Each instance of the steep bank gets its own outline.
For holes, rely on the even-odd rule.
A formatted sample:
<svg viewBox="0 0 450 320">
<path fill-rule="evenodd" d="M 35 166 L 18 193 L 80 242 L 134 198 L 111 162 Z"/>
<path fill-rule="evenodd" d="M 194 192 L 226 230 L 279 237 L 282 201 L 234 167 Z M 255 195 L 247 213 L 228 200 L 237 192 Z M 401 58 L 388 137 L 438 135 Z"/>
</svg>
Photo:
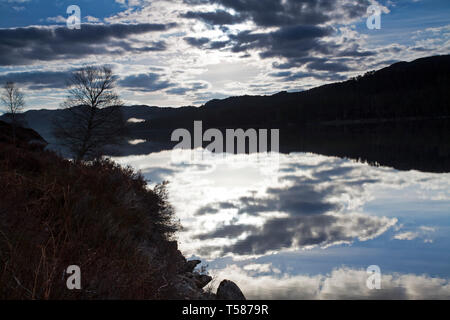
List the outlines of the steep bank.
<svg viewBox="0 0 450 320">
<path fill-rule="evenodd" d="M 123 168 L 108 160 L 76 164 L 44 149 L 45 142 L 36 132 L 18 128 L 15 143 L 11 141 L 9 125 L 0 122 L 0 299 L 215 299 L 216 295 L 205 292 L 203 288 L 211 281 L 210 277 L 193 271 L 199 261 L 187 261 L 178 249 L 174 236 L 178 228 L 173 211 L 167 200 L 164 184 L 149 190 L 144 179 L 130 168 Z M 79 265 L 81 272 L 81 290 L 68 290 L 66 283 L 68 276 L 65 272 L 70 265 Z"/>
</svg>

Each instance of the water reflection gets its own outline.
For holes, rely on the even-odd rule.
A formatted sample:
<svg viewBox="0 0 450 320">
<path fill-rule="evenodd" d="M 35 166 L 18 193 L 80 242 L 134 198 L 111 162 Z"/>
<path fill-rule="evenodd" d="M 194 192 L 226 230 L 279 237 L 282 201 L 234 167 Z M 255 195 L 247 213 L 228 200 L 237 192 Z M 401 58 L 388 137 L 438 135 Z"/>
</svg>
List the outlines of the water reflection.
<svg viewBox="0 0 450 320">
<path fill-rule="evenodd" d="M 268 155 L 215 155 L 198 150 L 194 155 L 189 151 L 176 157 L 168 151 L 142 156 L 133 156 L 115 159 L 120 163 L 127 164 L 141 170 L 144 175 L 155 183 L 169 179 L 169 195 L 184 228 L 179 236 L 180 248 L 186 256 L 196 256 L 208 262 L 210 270 L 238 282 L 249 297 L 260 298 L 334 298 L 369 297 L 404 298 L 431 297 L 431 288 L 441 297 L 450 297 L 450 287 L 447 280 L 450 276 L 450 240 L 448 233 L 450 226 L 450 174 L 433 174 L 414 171 L 401 172 L 390 168 L 374 167 L 344 159 L 303 153 Z M 375 292 L 367 289 L 365 268 L 372 264 L 378 264 L 385 273 L 383 290 Z M 346 290 L 357 285 L 358 290 Z M 271 281 L 277 284 L 268 288 Z"/>
</svg>

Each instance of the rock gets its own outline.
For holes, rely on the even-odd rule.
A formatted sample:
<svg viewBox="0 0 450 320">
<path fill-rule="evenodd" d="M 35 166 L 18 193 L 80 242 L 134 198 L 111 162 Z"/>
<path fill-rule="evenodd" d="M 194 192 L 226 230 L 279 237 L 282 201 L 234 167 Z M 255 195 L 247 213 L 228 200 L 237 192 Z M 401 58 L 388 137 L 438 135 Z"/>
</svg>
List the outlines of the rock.
<svg viewBox="0 0 450 320">
<path fill-rule="evenodd" d="M 201 263 L 201 261 L 199 260 L 190 260 L 189 262 L 188 260 L 181 271 L 182 273 L 193 272 L 193 271 L 197 265 Z"/>
<path fill-rule="evenodd" d="M 198 275 L 194 275 L 194 279 L 196 284 L 198 288 L 202 288 L 206 286 L 206 285 L 212 281 L 212 277 L 207 275 L 203 275 L 197 274 Z"/>
<path fill-rule="evenodd" d="M 220 284 L 217 290 L 216 299 L 221 300 L 246 300 L 246 299 L 239 287 L 233 282 L 228 280 L 223 280 Z"/>
<path fill-rule="evenodd" d="M 202 290 L 197 287 L 195 282 L 193 279 L 181 276 L 177 276 L 175 280 L 174 287 L 176 291 L 178 296 L 182 299 L 189 300 L 201 300 L 205 299 L 204 295 Z"/>
</svg>

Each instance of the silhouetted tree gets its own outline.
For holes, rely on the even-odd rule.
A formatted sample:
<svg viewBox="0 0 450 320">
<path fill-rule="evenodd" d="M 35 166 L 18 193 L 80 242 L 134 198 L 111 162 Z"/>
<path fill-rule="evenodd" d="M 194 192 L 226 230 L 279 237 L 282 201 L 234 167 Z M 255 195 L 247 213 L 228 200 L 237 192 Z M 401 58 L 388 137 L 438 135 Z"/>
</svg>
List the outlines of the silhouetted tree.
<svg viewBox="0 0 450 320">
<path fill-rule="evenodd" d="M 104 147 L 107 145 L 119 144 L 122 140 L 125 130 L 125 123 L 122 115 L 121 108 L 123 104 L 115 90 L 116 76 L 113 75 L 112 70 L 108 67 L 88 66 L 73 72 L 69 80 L 68 87 L 68 95 L 66 100 L 62 103 L 61 107 L 64 111 L 61 116 L 56 118 L 53 124 L 53 131 L 54 135 L 62 145 L 66 146 L 73 154 L 76 161 L 96 158 L 102 155 Z"/>
<path fill-rule="evenodd" d="M 25 105 L 24 95 L 16 85 L 14 82 L 8 82 L 3 86 L 3 91 L 0 97 L 1 102 L 9 116 L 10 117 L 13 130 L 13 138 L 15 142 L 15 135 L 16 127 L 18 123 L 17 114 L 22 111 Z"/>
</svg>

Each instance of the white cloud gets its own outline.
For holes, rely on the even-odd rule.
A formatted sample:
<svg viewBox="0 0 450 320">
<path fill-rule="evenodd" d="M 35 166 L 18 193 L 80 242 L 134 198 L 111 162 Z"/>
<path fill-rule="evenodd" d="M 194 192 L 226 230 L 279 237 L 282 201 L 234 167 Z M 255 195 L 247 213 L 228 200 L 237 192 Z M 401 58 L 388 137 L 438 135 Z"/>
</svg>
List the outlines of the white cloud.
<svg viewBox="0 0 450 320">
<path fill-rule="evenodd" d="M 68 20 L 66 18 L 60 15 L 53 17 L 49 17 L 45 19 L 48 22 L 60 23 L 64 23 Z"/>
<path fill-rule="evenodd" d="M 415 239 L 420 238 L 424 239 L 424 243 L 433 243 L 433 239 L 429 238 L 431 237 L 433 233 L 435 233 L 436 229 L 435 227 L 427 226 L 420 226 L 414 231 L 408 231 L 397 233 L 393 238 L 397 240 L 408 240 L 410 241 Z"/>
<path fill-rule="evenodd" d="M 92 23 L 94 22 L 98 22 L 101 20 L 97 18 L 92 16 L 87 16 L 86 15 L 85 20 Z"/>
<path fill-rule="evenodd" d="M 401 240 L 412 240 L 418 237 L 419 235 L 418 233 L 414 232 L 402 232 L 404 233 L 399 233 L 394 236 L 394 239 Z"/>
<path fill-rule="evenodd" d="M 306 275 L 296 275 L 292 276 L 287 274 L 253 276 L 251 270 L 234 265 L 230 265 L 223 269 L 210 271 L 214 276 L 220 279 L 228 279 L 234 281 L 241 289 L 247 299 L 350 299 L 450 299 L 450 283 L 448 279 L 430 277 L 426 275 L 404 274 L 397 273 L 387 274 L 382 274 L 380 290 L 367 288 L 366 283 L 368 275 L 366 270 L 342 267 L 334 270 L 330 273 L 310 276 Z M 266 269 L 265 264 L 261 268 Z M 258 269 L 255 265 L 252 269 Z"/>
</svg>

